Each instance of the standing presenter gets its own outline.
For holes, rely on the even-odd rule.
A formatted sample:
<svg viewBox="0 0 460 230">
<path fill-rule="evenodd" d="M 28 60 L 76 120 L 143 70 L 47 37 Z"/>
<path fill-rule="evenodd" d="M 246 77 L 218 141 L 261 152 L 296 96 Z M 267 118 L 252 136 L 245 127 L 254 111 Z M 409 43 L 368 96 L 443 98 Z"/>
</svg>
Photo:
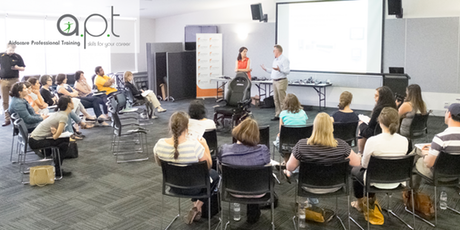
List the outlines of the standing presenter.
<svg viewBox="0 0 460 230">
<path fill-rule="evenodd" d="M 10 118 L 10 114 L 4 110 L 7 110 L 9 106 L 9 93 L 14 83 L 19 82 L 19 71 L 25 71 L 25 66 L 24 61 L 20 55 L 15 53 L 16 44 L 8 43 L 7 48 L 5 53 L 0 53 L 0 82 L 2 94 L 3 102 L 3 109 L 5 112 L 5 118 L 4 122 L 1 126 L 6 126 L 11 124 Z"/>
<path fill-rule="evenodd" d="M 251 80 L 251 73 L 252 69 L 250 67 L 250 60 L 247 56 L 247 51 L 249 50 L 245 47 L 241 47 L 239 50 L 239 52 L 236 63 L 235 72 L 242 72 L 246 73 L 249 79 Z"/>
<path fill-rule="evenodd" d="M 279 120 L 279 115 L 282 110 L 282 104 L 284 100 L 286 95 L 286 91 L 288 83 L 287 78 L 290 72 L 290 62 L 286 56 L 282 55 L 283 50 L 280 45 L 275 45 L 273 51 L 275 58 L 272 65 L 271 69 L 267 68 L 263 65 L 261 65 L 262 69 L 267 72 L 271 74 L 271 78 L 273 81 L 273 88 L 275 108 L 275 117 L 270 120 L 274 121 Z"/>
</svg>

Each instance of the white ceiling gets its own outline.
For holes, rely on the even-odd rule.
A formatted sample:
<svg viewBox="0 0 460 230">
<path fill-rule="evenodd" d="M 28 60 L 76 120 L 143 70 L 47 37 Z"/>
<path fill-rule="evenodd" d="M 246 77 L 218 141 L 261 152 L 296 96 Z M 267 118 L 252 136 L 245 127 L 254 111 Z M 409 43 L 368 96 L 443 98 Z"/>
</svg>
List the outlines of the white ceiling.
<svg viewBox="0 0 460 230">
<path fill-rule="evenodd" d="M 183 14 L 193 12 L 206 10 L 217 9 L 228 7 L 242 5 L 240 6 L 249 8 L 251 4 L 262 2 L 259 0 L 140 0 L 140 16 L 144 18 L 158 18 L 171 16 Z"/>
<path fill-rule="evenodd" d="M 110 15 L 110 6 L 114 6 L 114 13 L 121 13 L 121 17 L 132 17 L 138 15 L 143 18 L 152 18 L 152 19 L 177 15 L 184 14 L 192 12 L 223 8 L 241 5 L 241 7 L 245 7 L 249 8 L 250 4 L 258 3 L 262 0 L 137 0 L 139 1 L 127 0 L 13 0 L 0 0 L 0 13 L 6 13 L 10 15 L 17 14 L 44 15 L 50 15 L 59 16 L 67 13 L 76 14 L 82 14 L 78 16 L 85 17 L 90 14 L 95 13 L 99 13 L 105 15 Z"/>
</svg>

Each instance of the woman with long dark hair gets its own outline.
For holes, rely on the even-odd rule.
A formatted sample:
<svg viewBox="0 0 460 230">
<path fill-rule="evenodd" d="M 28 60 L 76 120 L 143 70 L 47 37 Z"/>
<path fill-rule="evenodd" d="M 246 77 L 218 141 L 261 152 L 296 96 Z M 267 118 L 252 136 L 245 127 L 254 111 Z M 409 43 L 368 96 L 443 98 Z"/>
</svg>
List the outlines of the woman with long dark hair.
<svg viewBox="0 0 460 230">
<path fill-rule="evenodd" d="M 65 158 L 69 144 L 69 137 L 60 137 L 64 130 L 69 118 L 69 114 L 70 114 L 74 106 L 72 101 L 70 97 L 66 96 L 60 97 L 56 108 L 58 112 L 52 114 L 46 119 L 37 126 L 31 134 L 29 140 L 29 144 L 32 149 L 37 149 L 54 146 L 59 148 L 59 159 L 54 158 L 55 168 L 56 177 L 65 176 L 70 176 L 72 172 L 65 172 L 63 169 L 61 175 L 60 164 L 61 166 L 64 158 Z"/>
<path fill-rule="evenodd" d="M 169 128 L 172 135 L 170 138 L 163 138 L 159 139 L 154 148 L 154 154 L 158 164 L 161 166 L 160 160 L 169 162 L 185 164 L 206 161 L 210 170 L 209 174 L 212 179 L 211 188 L 214 188 L 217 184 L 218 180 L 218 175 L 216 171 L 211 169 L 212 163 L 212 161 L 209 148 L 205 139 L 201 137 L 199 140 L 188 138 L 188 130 L 189 116 L 184 112 L 180 111 L 172 114 L 169 123 Z M 189 214 L 185 220 L 187 224 L 191 224 L 193 221 L 201 218 L 202 208 L 204 200 L 191 199 L 195 206 L 190 210 Z M 181 190 L 176 192 L 190 195 L 199 193 L 200 191 Z"/>
<path fill-rule="evenodd" d="M 422 98 L 421 89 L 419 85 L 415 84 L 410 84 L 406 89 L 406 97 L 404 101 L 399 108 L 398 113 L 401 119 L 402 118 L 400 130 L 401 135 L 408 137 L 410 134 L 410 128 L 413 118 L 417 114 L 426 114 L 427 110 L 426 106 Z"/>
<path fill-rule="evenodd" d="M 250 60 L 247 56 L 247 51 L 249 50 L 245 47 L 241 47 L 239 50 L 239 52 L 236 63 L 235 72 L 242 72 L 246 73 L 249 79 L 251 79 L 251 73 L 252 69 L 250 67 Z"/>
<path fill-rule="evenodd" d="M 377 88 L 374 97 L 376 104 L 372 112 L 371 118 L 368 123 L 360 121 L 359 128 L 359 134 L 358 145 L 359 153 L 362 153 L 366 142 L 368 138 L 374 136 L 374 132 L 378 123 L 377 119 L 381 112 L 384 107 L 398 108 L 396 106 L 394 95 L 390 88 L 386 86 L 384 86 Z"/>
</svg>

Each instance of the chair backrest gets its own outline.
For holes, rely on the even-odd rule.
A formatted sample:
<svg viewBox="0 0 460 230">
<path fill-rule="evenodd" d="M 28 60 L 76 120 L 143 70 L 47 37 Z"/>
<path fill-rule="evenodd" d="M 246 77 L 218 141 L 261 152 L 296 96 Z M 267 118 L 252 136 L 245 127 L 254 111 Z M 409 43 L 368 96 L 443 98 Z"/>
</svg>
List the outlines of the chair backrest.
<svg viewBox="0 0 460 230">
<path fill-rule="evenodd" d="M 14 136 L 18 135 L 19 131 L 17 127 L 14 124 L 14 122 L 18 119 L 20 119 L 19 115 L 17 113 L 13 113 L 9 115 L 11 116 L 10 117 L 13 124 L 13 136 Z"/>
<path fill-rule="evenodd" d="M 24 153 L 27 152 L 28 142 L 28 130 L 22 118 L 18 118 L 13 124 L 18 131 L 18 142 L 22 144 L 24 149 L 23 151 Z"/>
<path fill-rule="evenodd" d="M 118 103 L 115 98 L 116 97 L 109 97 L 110 106 L 108 106 L 108 111 L 112 114 L 112 118 L 113 122 L 112 125 L 114 129 L 114 133 L 119 136 L 121 135 L 122 129 L 121 120 L 120 122 L 119 114 L 118 114 L 120 110 Z"/>
<path fill-rule="evenodd" d="M 266 145 L 269 150 L 270 148 L 270 132 L 269 128 L 271 128 L 267 125 L 268 126 L 259 126 L 259 134 L 260 138 L 259 143 L 260 144 Z"/>
<path fill-rule="evenodd" d="M 313 125 L 307 126 L 286 126 L 282 125 L 281 127 L 280 134 L 280 146 L 284 146 L 293 147 L 299 140 L 304 138 L 308 138 L 312 135 Z M 280 152 L 283 148 L 279 148 Z"/>
<path fill-rule="evenodd" d="M 334 122 L 333 125 L 334 132 L 333 133 L 335 138 L 338 138 L 343 140 L 349 144 L 353 141 L 356 143 L 356 136 L 358 124 L 358 121 L 354 122 L 348 122 L 346 123 Z"/>
<path fill-rule="evenodd" d="M 412 122 L 410 126 L 410 137 L 411 139 L 415 136 L 413 135 L 422 135 L 427 133 L 427 122 L 429 115 L 429 113 L 425 113 L 427 114 L 415 114 L 412 120 Z"/>
<path fill-rule="evenodd" d="M 342 161 L 333 163 L 304 162 L 300 162 L 298 185 L 297 192 L 299 195 L 306 192 L 303 188 L 319 189 L 336 188 L 342 188 L 344 192 L 348 193 L 348 188 L 347 183 L 349 176 L 349 160 L 347 159 Z"/>
<path fill-rule="evenodd" d="M 238 72 L 235 78 L 230 81 L 228 85 L 227 96 L 227 105 L 236 107 L 240 101 L 249 100 L 250 98 L 251 87 L 251 83 L 249 79 L 248 78 L 246 73 Z"/>
<path fill-rule="evenodd" d="M 272 190 L 273 186 L 272 166 L 242 166 L 228 165 L 221 163 L 222 186 L 223 192 L 228 192 L 233 194 L 244 195 L 257 195 L 261 194 L 268 193 Z"/>
<path fill-rule="evenodd" d="M 209 148 L 211 152 L 211 155 L 215 155 L 217 153 L 218 149 L 217 133 L 216 129 L 211 129 L 213 130 L 206 130 L 204 134 L 203 133 L 203 138 L 205 138 Z"/>
<path fill-rule="evenodd" d="M 210 182 L 209 171 L 207 167 L 207 162 L 203 161 L 195 163 L 187 164 L 178 164 L 170 162 L 162 161 L 161 160 L 161 164 L 163 176 L 163 194 L 167 194 L 166 193 L 167 186 L 174 189 L 205 189 L 208 191 L 206 193 L 209 198 L 210 195 Z"/>
<path fill-rule="evenodd" d="M 266 145 L 269 150 L 270 148 L 270 136 L 269 125 L 265 126 L 259 126 L 259 144 L 261 144 Z M 232 139 L 232 143 L 236 143 L 237 141 L 233 136 Z"/>
<path fill-rule="evenodd" d="M 368 190 L 370 187 L 371 183 L 398 183 L 412 180 L 411 179 L 414 159 L 415 155 L 411 155 L 393 156 L 371 156 L 367 169 L 366 178 L 366 186 Z"/>
<path fill-rule="evenodd" d="M 119 111 L 125 108 L 126 104 L 126 98 L 124 94 L 125 93 L 118 93 L 120 94 L 116 94 L 115 96 L 118 103 L 118 107 Z"/>
<path fill-rule="evenodd" d="M 93 74 L 92 79 L 93 86 L 92 89 L 94 90 L 98 90 L 97 86 L 95 84 L 95 79 L 97 75 L 95 74 Z"/>
<path fill-rule="evenodd" d="M 434 167 L 433 174 L 433 180 L 436 186 L 438 179 L 443 178 L 452 178 L 457 177 L 457 181 L 460 176 L 460 154 L 454 154 L 448 153 L 444 151 L 441 151 L 437 157 L 434 164 L 433 169 Z"/>
</svg>

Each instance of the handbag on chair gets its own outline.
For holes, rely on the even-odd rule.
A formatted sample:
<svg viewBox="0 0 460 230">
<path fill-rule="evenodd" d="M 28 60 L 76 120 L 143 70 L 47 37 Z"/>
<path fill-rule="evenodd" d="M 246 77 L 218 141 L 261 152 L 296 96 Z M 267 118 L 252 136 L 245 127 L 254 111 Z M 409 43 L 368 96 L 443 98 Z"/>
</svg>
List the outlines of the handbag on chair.
<svg viewBox="0 0 460 230">
<path fill-rule="evenodd" d="M 32 186 L 36 185 L 40 187 L 42 187 L 48 184 L 54 184 L 55 174 L 55 170 L 54 166 L 50 165 L 43 165 L 39 166 L 35 166 L 30 168 L 30 185 Z"/>
</svg>

